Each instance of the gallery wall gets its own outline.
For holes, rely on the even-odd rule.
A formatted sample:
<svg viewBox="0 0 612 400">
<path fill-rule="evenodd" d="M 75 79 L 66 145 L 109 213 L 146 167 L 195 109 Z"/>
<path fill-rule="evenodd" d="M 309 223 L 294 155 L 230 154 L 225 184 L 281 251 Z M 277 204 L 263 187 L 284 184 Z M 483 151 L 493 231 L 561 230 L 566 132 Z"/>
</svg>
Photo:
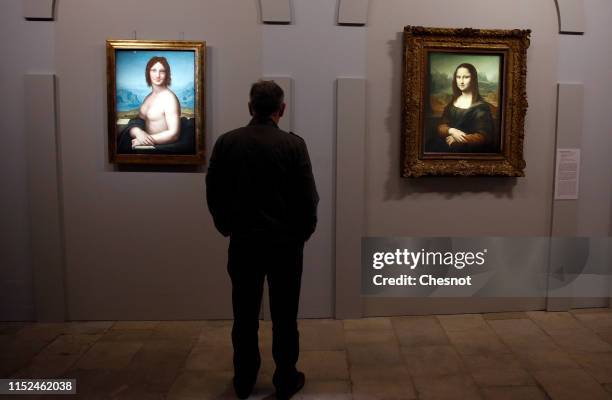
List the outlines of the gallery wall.
<svg viewBox="0 0 612 400">
<path fill-rule="evenodd" d="M 255 2 L 239 0 L 187 0 L 179 2 L 156 2 L 153 9 L 149 0 L 100 2 L 76 0 L 63 0 L 60 5 L 56 28 L 56 65 L 58 77 L 64 195 L 64 212 L 66 247 L 66 282 L 69 319 L 170 319 L 225 318 L 231 315 L 230 286 L 225 270 L 227 241 L 216 232 L 205 203 L 204 169 L 196 171 L 167 168 L 136 168 L 120 171 L 108 162 L 106 135 L 106 72 L 105 39 L 207 40 L 206 103 L 207 146 L 209 150 L 219 134 L 248 122 L 247 103 L 249 85 L 261 76 L 261 31 Z"/>
<path fill-rule="evenodd" d="M 301 315 L 307 317 L 329 317 L 334 315 L 334 247 L 336 238 L 334 234 L 335 184 L 335 144 L 336 140 L 335 125 L 335 90 L 337 77 L 365 77 L 366 28 L 362 26 L 340 26 L 336 24 L 337 2 L 326 0 L 292 0 L 293 18 L 291 25 L 265 25 L 263 31 L 263 68 L 265 76 L 290 76 L 293 81 L 293 130 L 305 139 L 308 146 L 320 198 L 317 230 L 306 246 L 301 301 Z"/>
<path fill-rule="evenodd" d="M 462 12 L 439 13 L 457 7 L 453 0 L 370 0 L 367 26 L 336 26 L 337 1 L 327 0 L 291 0 L 293 21 L 288 25 L 261 25 L 257 0 L 185 0 L 175 3 L 142 0 L 101 2 L 77 0 L 59 0 L 56 22 L 24 22 L 21 0 L 6 0 L 0 20 L 4 37 L 19 38 L 0 45 L 12 61 L 4 64 L 2 86 L 14 96 L 1 104 L 8 110 L 6 144 L 2 175 L 0 277 L 0 320 L 34 319 L 32 275 L 29 247 L 27 169 L 24 124 L 28 114 L 23 104 L 23 75 L 34 72 L 56 73 L 62 182 L 67 308 L 68 319 L 167 319 L 226 318 L 231 315 L 229 283 L 225 270 L 227 241 L 216 232 L 204 202 L 205 170 L 134 168 L 120 171 L 108 162 L 106 151 L 106 73 L 104 42 L 108 38 L 207 40 L 207 154 L 220 133 L 247 123 L 246 94 L 250 83 L 262 76 L 285 76 L 293 78 L 293 128 L 308 144 L 321 197 L 319 229 L 307 245 L 301 308 L 302 317 L 334 317 L 334 301 L 343 283 L 333 280 L 335 244 L 334 225 L 335 210 L 344 205 L 335 198 L 335 78 L 348 77 L 367 78 L 367 126 L 365 163 L 350 170 L 357 174 L 364 170 L 365 235 L 398 236 L 538 236 L 550 233 L 557 81 L 584 82 L 584 110 L 581 197 L 576 206 L 577 235 L 609 235 L 612 216 L 611 103 L 612 56 L 608 44 L 612 7 L 607 0 L 585 0 L 586 35 L 559 36 L 555 2 L 467 0 L 461 5 Z M 448 27 L 528 28 L 533 31 L 528 57 L 528 109 L 525 144 L 526 178 L 431 178 L 411 180 L 399 179 L 401 60 L 401 32 L 404 25 Z M 366 301 L 364 313 L 374 315 L 397 312 L 413 312 L 424 303 L 405 301 L 391 303 Z M 429 302 L 437 307 L 429 312 L 461 312 L 462 308 Z M 354 298 L 355 314 L 362 315 L 361 299 Z M 359 274 L 360 265 L 354 265 L 352 273 Z"/>
<path fill-rule="evenodd" d="M 577 234 L 581 236 L 606 236 L 611 234 L 612 224 L 612 157 L 608 156 L 612 153 L 612 113 L 610 113 L 612 85 L 612 49 L 609 43 L 612 33 L 609 22 L 612 17 L 612 6 L 608 0 L 585 0 L 585 35 L 559 35 L 558 81 L 563 82 L 578 82 L 584 85 L 584 95 L 582 141 L 580 195 L 577 210 Z"/>
<path fill-rule="evenodd" d="M 609 236 L 612 232 L 612 158 L 608 157 L 612 149 L 612 137 L 611 133 L 612 115 L 609 111 L 611 102 L 609 94 L 612 89 L 612 50 L 609 45 L 609 39 L 612 35 L 609 24 L 612 13 L 611 4 L 604 0 L 587 0 L 585 10 L 585 35 L 562 35 L 559 39 L 559 52 L 558 75 L 560 82 L 581 83 L 583 92 L 582 117 L 582 127 L 580 140 L 581 148 L 581 166 L 580 197 L 575 203 L 571 212 L 576 220 L 573 234 L 580 236 Z M 610 289 L 603 287 L 597 292 L 594 287 L 593 298 L 573 298 L 570 306 L 578 308 L 608 306 Z"/>
<path fill-rule="evenodd" d="M 421 6 L 406 7 L 402 0 L 371 1 L 368 35 L 368 134 L 366 146 L 366 236 L 541 236 L 549 234 L 555 136 L 557 41 L 557 16 L 554 3 L 525 0 L 509 2 L 481 0 L 462 1 L 461 12 L 439 12 L 456 8 L 456 2 L 445 0 L 423 1 Z M 429 177 L 417 179 L 402 179 L 399 174 L 401 129 L 402 41 L 401 26 L 416 25 L 436 27 L 471 27 L 501 29 L 532 29 L 531 40 L 527 61 L 527 89 L 529 106 L 525 127 L 524 155 L 527 165 L 524 178 L 482 177 Z M 366 298 L 365 305 L 366 315 L 435 312 L 456 312 L 462 309 L 457 303 L 465 303 L 465 311 L 484 311 L 477 299 L 461 299 L 447 302 L 426 300 Z M 543 307 L 543 299 L 525 304 L 526 308 Z M 500 309 L 508 306 L 500 303 Z"/>
<path fill-rule="evenodd" d="M 557 18 L 554 3 L 529 1 L 493 2 L 486 0 L 469 0 L 462 3 L 461 9 L 470 11 L 442 13 L 438 10 L 452 9 L 456 3 L 446 0 L 427 1 L 427 7 L 406 7 L 402 0 L 372 1 L 368 34 L 368 111 L 368 166 L 366 175 L 367 221 L 367 234 L 372 236 L 381 235 L 414 236 L 547 235 L 549 229 L 554 136 L 557 51 Z M 405 25 L 417 25 L 437 27 L 469 27 L 509 29 L 532 29 L 531 40 L 527 61 L 527 89 L 529 106 L 525 126 L 525 157 L 527 165 L 525 178 L 500 178 L 492 177 L 401 179 L 399 175 L 399 150 L 401 123 L 402 47 L 401 28 Z"/>
<path fill-rule="evenodd" d="M 54 69 L 54 23 L 41 21 L 31 22 L 23 19 L 22 0 L 7 0 L 2 2 L 0 17 L 0 33 L 4 39 L 1 45 L 2 62 L 0 84 L 4 95 L 1 103 L 3 112 L 2 121 L 3 155 L 0 159 L 0 193 L 0 320 L 29 320 L 34 318 L 32 271 L 30 260 L 29 209 L 28 199 L 25 124 L 28 113 L 24 106 L 24 74 L 52 73 Z"/>
</svg>

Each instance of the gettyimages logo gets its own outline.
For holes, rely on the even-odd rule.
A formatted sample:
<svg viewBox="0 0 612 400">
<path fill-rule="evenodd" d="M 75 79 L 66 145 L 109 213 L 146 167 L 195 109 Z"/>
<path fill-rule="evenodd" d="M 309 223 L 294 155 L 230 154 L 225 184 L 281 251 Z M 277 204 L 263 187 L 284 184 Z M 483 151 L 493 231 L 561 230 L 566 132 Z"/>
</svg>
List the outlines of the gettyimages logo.
<svg viewBox="0 0 612 400">
<path fill-rule="evenodd" d="M 485 264 L 485 257 L 488 251 L 486 248 L 478 252 L 470 252 L 458 251 L 454 252 L 448 251 L 444 252 L 438 251 L 426 251 L 423 249 L 417 252 L 413 252 L 406 249 L 397 249 L 393 252 L 374 252 L 372 259 L 372 267 L 378 270 L 391 265 L 403 266 L 408 267 L 413 270 L 421 266 L 440 266 L 453 267 L 460 270 L 467 266 L 472 266 L 474 265 L 481 266 Z"/>
<path fill-rule="evenodd" d="M 608 237 L 447 237 L 370 237 L 362 239 L 362 265 L 361 278 L 362 296 L 394 297 L 568 297 L 568 293 L 576 297 L 609 297 L 609 291 L 602 289 L 612 276 L 612 238 Z"/>
</svg>

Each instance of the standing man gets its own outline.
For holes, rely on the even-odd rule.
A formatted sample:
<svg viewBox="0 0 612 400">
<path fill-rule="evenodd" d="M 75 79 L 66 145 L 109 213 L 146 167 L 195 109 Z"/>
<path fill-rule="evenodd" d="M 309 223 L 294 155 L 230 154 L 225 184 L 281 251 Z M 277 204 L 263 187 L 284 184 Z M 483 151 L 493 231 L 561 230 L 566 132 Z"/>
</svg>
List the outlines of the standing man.
<svg viewBox="0 0 612 400">
<path fill-rule="evenodd" d="M 268 280 L 271 313 L 273 324 L 273 356 L 276 366 L 273 378 L 277 399 L 288 399 L 303 387 L 305 380 L 304 374 L 296 369 L 299 352 L 299 335 L 297 327 L 297 316 L 301 282 L 304 243 L 314 232 L 317 220 L 316 209 L 319 200 L 305 141 L 297 135 L 280 130 L 277 125 L 285 110 L 283 90 L 275 82 L 260 80 L 252 85 L 250 92 L 249 111 L 253 118 L 247 126 L 229 132 L 219 137 L 214 147 L 206 177 L 208 206 L 217 229 L 225 236 L 230 236 L 227 268 L 232 282 L 232 298 L 234 321 L 232 333 L 234 373 L 233 385 L 238 397 L 243 399 L 249 396 L 255 384 L 261 361 L 258 344 L 259 316 L 265 276 Z"/>
</svg>

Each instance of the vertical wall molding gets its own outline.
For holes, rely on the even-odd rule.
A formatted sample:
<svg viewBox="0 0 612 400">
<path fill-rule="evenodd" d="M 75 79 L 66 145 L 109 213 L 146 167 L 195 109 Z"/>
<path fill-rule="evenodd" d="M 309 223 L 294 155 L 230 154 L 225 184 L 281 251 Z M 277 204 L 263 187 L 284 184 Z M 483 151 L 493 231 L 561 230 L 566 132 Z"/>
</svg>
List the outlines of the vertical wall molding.
<svg viewBox="0 0 612 400">
<path fill-rule="evenodd" d="M 361 291 L 361 251 L 355 251 L 361 248 L 361 239 L 365 232 L 365 180 L 366 100 L 366 79 L 348 78 L 339 78 L 337 82 L 336 166 L 335 247 L 335 294 L 336 298 L 335 311 L 335 318 L 358 318 L 362 316 Z"/>
<path fill-rule="evenodd" d="M 260 0 L 261 18 L 263 23 L 289 24 L 292 22 L 291 9 L 291 5 L 290 0 Z"/>
<path fill-rule="evenodd" d="M 556 149 L 563 148 L 567 148 L 580 149 L 582 138 L 584 92 L 583 85 L 579 83 L 559 83 L 558 86 Z M 552 236 L 573 236 L 577 234 L 578 216 L 578 200 L 553 200 L 553 208 L 551 230 Z"/>
<path fill-rule="evenodd" d="M 368 7 L 368 0 L 339 0 L 338 15 L 338 24 L 343 25 L 364 25 L 367 23 Z"/>
<path fill-rule="evenodd" d="M 585 31 L 585 19 L 584 0 L 555 0 L 558 13 L 559 25 L 559 32 L 562 34 L 583 34 Z"/>
<path fill-rule="evenodd" d="M 30 20 L 54 20 L 55 0 L 23 0 L 23 14 L 25 19 Z"/>
<path fill-rule="evenodd" d="M 583 85 L 579 83 L 559 83 L 557 95 L 557 113 L 556 144 L 555 149 L 564 148 L 580 149 L 581 145 L 583 118 L 584 92 Z M 551 237 L 565 236 L 569 237 L 577 235 L 578 215 L 578 200 L 555 200 L 553 191 L 551 219 Z M 565 311 L 570 309 L 572 305 L 571 285 L 566 285 L 567 297 L 556 297 L 547 299 L 547 311 Z M 559 261 L 554 259 L 554 254 L 563 254 L 554 247 L 558 245 L 556 241 L 552 243 L 550 266 L 559 265 Z M 549 271 L 550 279 L 554 279 L 553 271 Z M 552 181 L 556 181 L 556 175 Z"/>
<path fill-rule="evenodd" d="M 60 183 L 60 176 L 58 166 L 58 141 L 56 133 L 55 94 L 55 75 L 25 75 L 25 104 L 27 115 L 25 123 L 26 131 L 28 178 L 28 194 L 30 219 L 32 267 L 34 279 L 34 299 L 36 320 L 40 322 L 64 321 L 66 317 L 64 282 L 64 255 Z"/>
</svg>

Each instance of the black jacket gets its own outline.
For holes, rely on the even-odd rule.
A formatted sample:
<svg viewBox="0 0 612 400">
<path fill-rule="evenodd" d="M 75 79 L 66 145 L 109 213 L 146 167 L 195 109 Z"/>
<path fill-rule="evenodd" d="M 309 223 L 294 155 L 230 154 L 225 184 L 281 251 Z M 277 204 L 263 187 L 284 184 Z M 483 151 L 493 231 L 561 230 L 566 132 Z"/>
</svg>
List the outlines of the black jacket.
<svg viewBox="0 0 612 400">
<path fill-rule="evenodd" d="M 208 206 L 213 217 L 216 228 L 224 235 L 239 238 L 284 239 L 306 241 L 315 230 L 317 219 L 316 210 L 319 199 L 316 189 L 310 161 L 306 145 L 303 139 L 296 135 L 282 131 L 271 119 L 254 119 L 247 126 L 229 132 L 219 137 L 215 144 L 210 161 L 206 178 L 206 191 Z"/>
</svg>

